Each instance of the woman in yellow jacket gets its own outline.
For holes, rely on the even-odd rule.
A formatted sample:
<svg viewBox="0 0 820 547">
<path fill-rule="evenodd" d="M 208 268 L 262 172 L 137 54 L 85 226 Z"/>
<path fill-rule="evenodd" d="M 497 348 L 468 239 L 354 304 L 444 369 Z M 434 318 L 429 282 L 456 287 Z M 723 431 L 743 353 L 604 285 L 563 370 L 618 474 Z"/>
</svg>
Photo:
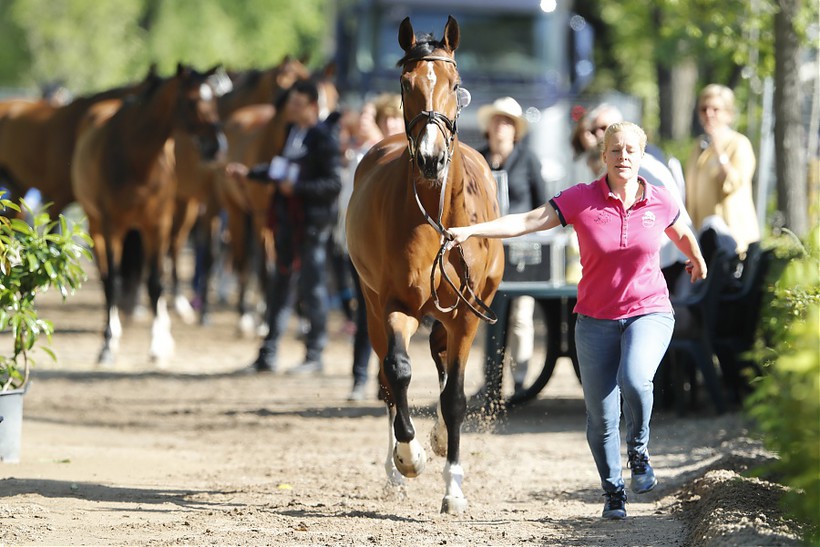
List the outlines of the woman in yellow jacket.
<svg viewBox="0 0 820 547">
<path fill-rule="evenodd" d="M 706 218 L 715 215 L 722 218 L 737 244 L 737 253 L 742 257 L 751 242 L 760 240 L 760 232 L 752 192 L 752 182 L 756 161 L 752 146 L 748 138 L 730 127 L 734 117 L 734 93 L 727 87 L 717 84 L 709 84 L 701 91 L 698 101 L 698 114 L 704 133 L 688 159 L 685 172 L 686 190 L 686 206 L 696 230 L 702 230 Z"/>
</svg>

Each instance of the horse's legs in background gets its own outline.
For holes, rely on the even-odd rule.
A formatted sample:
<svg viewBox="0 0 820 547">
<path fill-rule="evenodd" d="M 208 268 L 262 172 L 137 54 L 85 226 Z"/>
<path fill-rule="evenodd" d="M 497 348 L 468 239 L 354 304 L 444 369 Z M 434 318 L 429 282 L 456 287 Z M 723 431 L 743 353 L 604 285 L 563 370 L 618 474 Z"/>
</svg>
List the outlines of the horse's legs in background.
<svg viewBox="0 0 820 547">
<path fill-rule="evenodd" d="M 233 270 L 237 280 L 239 321 L 238 326 L 239 334 L 244 337 L 254 335 L 256 323 L 253 314 L 248 311 L 246 301 L 246 293 L 250 275 L 249 256 L 252 243 L 247 241 L 253 237 L 253 232 L 250 228 L 251 218 L 246 212 L 235 206 L 229 206 L 228 211 L 228 228 L 230 235 L 230 244 Z"/>
<path fill-rule="evenodd" d="M 441 413 L 447 429 L 447 460 L 443 472 L 446 491 L 442 503 L 441 511 L 448 513 L 463 513 L 469 504 L 461 489 L 464 473 L 460 463 L 460 444 L 461 428 L 465 417 L 467 404 L 464 389 L 464 380 L 467 358 L 478 327 L 478 318 L 468 313 L 447 333 L 446 380 L 440 398 Z"/>
<path fill-rule="evenodd" d="M 101 364 L 113 364 L 115 353 L 118 349 L 122 331 L 117 304 L 120 297 L 120 281 L 118 273 L 119 256 L 121 252 L 116 249 L 111 237 L 103 234 L 98 222 L 89 220 L 89 230 L 94 242 L 94 250 L 104 290 L 106 309 L 106 323 L 103 335 L 104 341 L 97 361 Z"/>
<path fill-rule="evenodd" d="M 437 369 L 440 391 L 444 390 L 445 384 L 447 377 L 445 366 L 446 361 L 447 333 L 443 324 L 439 321 L 435 321 L 433 325 L 429 338 L 429 343 L 431 354 Z M 448 439 L 446 427 L 441 407 L 441 400 L 437 405 L 437 419 L 431 432 L 430 439 L 432 448 L 435 454 L 439 456 L 446 456 L 447 452 L 447 441 Z"/>
<path fill-rule="evenodd" d="M 167 247 L 158 243 L 156 236 L 149 239 L 143 231 L 143 235 L 146 239 L 144 247 L 149 268 L 147 287 L 153 314 L 149 355 L 150 359 L 162 365 L 171 357 L 174 351 L 174 341 L 170 331 L 171 324 L 163 291 L 162 277 L 163 273 L 162 263 Z"/>
<path fill-rule="evenodd" d="M 185 200 L 177 199 L 175 209 L 170 246 L 171 266 L 171 288 L 170 292 L 175 311 L 186 324 L 193 324 L 196 320 L 196 315 L 189 301 L 180 290 L 179 270 L 180 256 L 187 242 L 192 229 L 196 222 L 199 211 L 199 204 L 198 200 L 189 199 Z"/>
<path fill-rule="evenodd" d="M 194 229 L 195 251 L 195 265 L 194 288 L 199 307 L 200 325 L 207 325 L 210 321 L 210 311 L 209 290 L 215 256 L 214 241 L 218 239 L 213 236 L 220 221 L 218 215 L 218 209 L 212 205 L 208 205 L 205 212 L 201 215 Z"/>
<path fill-rule="evenodd" d="M 421 444 L 415 437 L 415 430 L 410 415 L 407 394 L 411 376 L 411 364 L 407 350 L 410 338 L 419 326 L 418 320 L 402 311 L 399 306 L 388 306 L 386 324 L 387 352 L 383 364 L 383 376 L 387 384 L 388 404 L 392 403 L 395 408 L 395 415 L 393 426 L 396 442 L 393 452 L 393 461 L 400 474 L 411 478 L 421 474 L 426 463 L 426 454 Z"/>
</svg>

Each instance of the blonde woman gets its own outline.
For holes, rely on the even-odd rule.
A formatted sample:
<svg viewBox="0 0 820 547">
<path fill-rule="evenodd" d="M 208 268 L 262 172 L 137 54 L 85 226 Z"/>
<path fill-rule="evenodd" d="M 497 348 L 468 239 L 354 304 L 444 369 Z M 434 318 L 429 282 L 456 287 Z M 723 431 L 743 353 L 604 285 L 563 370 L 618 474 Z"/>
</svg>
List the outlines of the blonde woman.
<svg viewBox="0 0 820 547">
<path fill-rule="evenodd" d="M 600 478 L 605 500 L 602 516 L 609 519 L 626 518 L 626 494 L 622 473 L 620 435 L 621 395 L 626 426 L 627 455 L 631 474 L 631 489 L 638 494 L 652 490 L 658 482 L 649 461 L 649 426 L 653 403 L 653 378 L 672 337 L 674 318 L 666 284 L 659 266 L 660 246 L 665 234 L 688 258 L 686 268 L 693 282 L 706 277 L 706 266 L 693 233 L 680 217 L 680 206 L 667 189 L 650 185 L 638 172 L 646 144 L 646 135 L 640 127 L 627 121 L 608 125 L 604 136 L 602 158 L 607 170 L 602 177 L 588 184 L 581 183 L 560 192 L 546 203 L 528 212 L 507 215 L 484 223 L 449 229 L 450 245 L 459 244 L 470 237 L 501 238 L 572 224 L 578 235 L 583 274 L 578 286 L 575 337 L 587 416 L 587 438 Z"/>
<path fill-rule="evenodd" d="M 710 216 L 720 217 L 728 228 L 737 245 L 736 252 L 743 257 L 750 243 L 760 240 L 760 232 L 752 192 L 752 182 L 756 161 L 752 145 L 747 137 L 731 128 L 735 116 L 734 93 L 728 87 L 717 84 L 709 84 L 700 92 L 698 102 L 698 116 L 704 130 L 687 161 L 685 170 L 686 190 L 686 207 L 691 217 L 696 231 L 702 230 Z"/>
</svg>

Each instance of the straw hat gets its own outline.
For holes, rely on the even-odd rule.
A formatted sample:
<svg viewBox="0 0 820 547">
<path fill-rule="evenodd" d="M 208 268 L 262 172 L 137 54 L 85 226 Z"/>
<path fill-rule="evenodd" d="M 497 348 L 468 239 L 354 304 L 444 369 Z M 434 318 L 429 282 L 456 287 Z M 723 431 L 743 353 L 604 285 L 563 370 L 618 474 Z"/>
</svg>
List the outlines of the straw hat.
<svg viewBox="0 0 820 547">
<path fill-rule="evenodd" d="M 496 115 L 502 115 L 513 120 L 516 127 L 516 138 L 520 139 L 528 132 L 528 122 L 523 116 L 522 108 L 516 100 L 511 97 L 503 97 L 495 100 L 492 104 L 481 106 L 477 113 L 478 122 L 482 133 L 486 133 L 488 129 L 490 120 Z"/>
</svg>

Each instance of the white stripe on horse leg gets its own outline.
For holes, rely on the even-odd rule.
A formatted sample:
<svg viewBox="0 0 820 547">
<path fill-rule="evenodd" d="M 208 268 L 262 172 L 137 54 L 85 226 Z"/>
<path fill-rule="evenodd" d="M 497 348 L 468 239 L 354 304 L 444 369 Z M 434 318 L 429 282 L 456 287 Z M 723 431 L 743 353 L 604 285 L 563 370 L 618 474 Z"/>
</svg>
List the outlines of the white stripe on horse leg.
<svg viewBox="0 0 820 547">
<path fill-rule="evenodd" d="M 455 514 L 465 512 L 468 506 L 468 502 L 462 491 L 462 486 L 464 475 L 463 467 L 459 464 L 452 464 L 447 461 L 442 474 L 445 484 L 446 492 L 442 502 L 441 512 Z"/>
<path fill-rule="evenodd" d="M 159 297 L 157 304 L 157 312 L 152 324 L 151 337 L 151 343 L 149 355 L 152 360 L 156 360 L 160 365 L 164 365 L 167 360 L 173 355 L 175 344 L 170 331 L 170 318 L 168 313 L 166 301 L 164 297 Z"/>
</svg>

